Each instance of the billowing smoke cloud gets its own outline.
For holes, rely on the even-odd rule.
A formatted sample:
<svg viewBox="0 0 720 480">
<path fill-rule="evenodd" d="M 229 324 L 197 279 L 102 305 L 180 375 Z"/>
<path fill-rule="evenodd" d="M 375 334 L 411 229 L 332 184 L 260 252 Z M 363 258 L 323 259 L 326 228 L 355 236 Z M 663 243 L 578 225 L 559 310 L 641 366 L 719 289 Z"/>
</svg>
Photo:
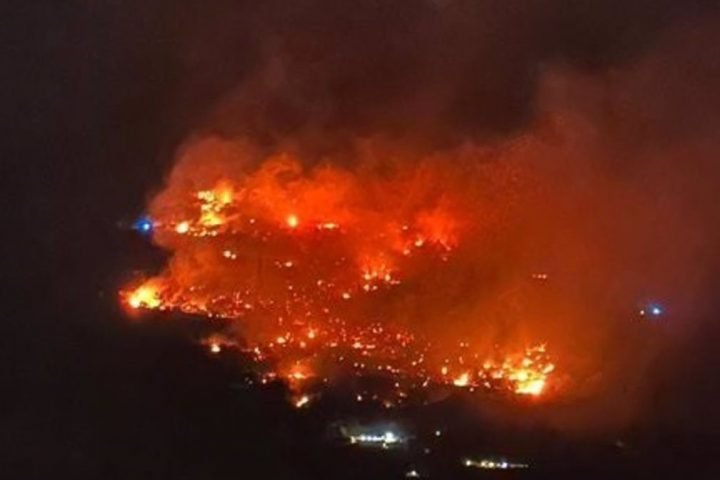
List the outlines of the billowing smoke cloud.
<svg viewBox="0 0 720 480">
<path fill-rule="evenodd" d="M 295 2 L 291 8 L 283 2 L 263 2 L 263 6 L 235 4 L 222 9 L 222 2 L 187 29 L 188 51 L 182 56 L 198 79 L 189 78 L 189 87 L 238 77 L 208 125 L 231 135 L 246 134 L 270 144 L 297 139 L 305 146 L 336 147 L 358 135 L 384 135 L 434 145 L 505 136 L 525 127 L 535 116 L 537 90 L 544 66 L 565 63 L 588 72 L 601 72 L 614 67 L 631 64 L 646 53 L 668 27 L 702 11 L 704 2 L 643 1 L 547 2 L 468 1 L 341 2 L 329 1 Z"/>
<path fill-rule="evenodd" d="M 384 211 L 398 199 L 387 197 L 372 208 L 358 199 L 356 189 L 370 188 L 375 194 L 384 180 L 408 179 L 403 185 L 436 208 L 445 191 L 460 226 L 453 258 L 435 271 L 421 271 L 399 299 L 386 299 L 387 321 L 407 325 L 438 340 L 471 339 L 475 344 L 543 340 L 553 347 L 566 396 L 603 398 L 591 407 L 622 423 L 643 407 L 654 357 L 667 341 L 691 333 L 703 311 L 718 238 L 718 213 L 713 203 L 718 175 L 720 96 L 714 87 L 720 79 L 720 55 L 713 51 L 720 21 L 703 2 L 647 1 L 524 2 L 439 0 L 423 2 L 263 2 L 262 7 L 230 4 L 209 17 L 238 19 L 238 33 L 226 20 L 218 34 L 211 23 L 189 35 L 186 62 L 218 70 L 236 52 L 241 64 L 227 62 L 234 78 L 182 148 L 166 189 L 153 202 L 151 211 L 161 217 L 176 210 L 176 197 L 191 191 L 210 189 L 222 180 L 241 181 L 281 153 L 291 155 L 301 164 L 290 175 L 333 184 L 327 211 L 340 212 L 349 198 L 362 209 L 346 216 L 364 227 L 379 225 L 373 208 Z M 183 260 L 200 256 L 160 237 L 160 242 L 176 252 L 170 274 L 185 277 Z M 637 313 L 654 301 L 664 302 L 668 319 L 653 325 Z M 201 68 L 197 78 L 213 77 Z"/>
</svg>

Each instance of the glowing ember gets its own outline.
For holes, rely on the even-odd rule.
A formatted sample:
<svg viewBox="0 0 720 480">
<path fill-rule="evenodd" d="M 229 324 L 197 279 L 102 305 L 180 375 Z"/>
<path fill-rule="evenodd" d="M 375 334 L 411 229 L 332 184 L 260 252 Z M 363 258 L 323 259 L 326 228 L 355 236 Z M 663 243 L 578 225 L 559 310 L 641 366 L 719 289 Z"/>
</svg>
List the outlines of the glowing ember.
<svg viewBox="0 0 720 480">
<path fill-rule="evenodd" d="M 175 231 L 179 234 L 185 234 L 189 232 L 190 226 L 189 222 L 185 221 L 178 223 L 175 228 Z"/>
<path fill-rule="evenodd" d="M 287 225 L 292 229 L 298 228 L 299 224 L 299 220 L 297 216 L 293 214 L 291 214 L 287 216 L 286 221 Z"/>
<path fill-rule="evenodd" d="M 468 386 L 470 382 L 469 375 L 466 371 L 454 379 L 453 382 L 454 385 L 459 387 L 463 387 Z"/>
</svg>

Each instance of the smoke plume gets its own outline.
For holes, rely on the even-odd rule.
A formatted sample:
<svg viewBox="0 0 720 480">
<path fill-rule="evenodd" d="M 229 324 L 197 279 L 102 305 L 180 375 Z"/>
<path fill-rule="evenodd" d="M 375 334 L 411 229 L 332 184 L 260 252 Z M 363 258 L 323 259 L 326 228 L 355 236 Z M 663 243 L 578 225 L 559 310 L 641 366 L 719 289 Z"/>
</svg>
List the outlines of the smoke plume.
<svg viewBox="0 0 720 480">
<path fill-rule="evenodd" d="M 352 318 L 377 318 L 389 328 L 398 326 L 443 345 L 469 342 L 484 352 L 498 345 L 520 348 L 546 342 L 558 370 L 554 373 L 558 397 L 603 399 L 605 409 L 621 423 L 643 407 L 656 356 L 669 341 L 682 341 L 698 328 L 698 320 L 709 306 L 709 276 L 717 268 L 718 212 L 713 204 L 718 173 L 720 97 L 715 86 L 720 78 L 720 55 L 711 48 L 718 40 L 719 19 L 708 2 L 632 1 L 219 2 L 197 20 L 186 20 L 180 33 L 181 57 L 192 73 L 180 91 L 192 95 L 194 89 L 212 84 L 222 93 L 196 121 L 194 131 L 179 149 L 167 183 L 150 204 L 150 215 L 175 227 L 195 213 L 186 200 L 197 192 L 222 190 L 222 184 L 243 195 L 238 215 L 277 226 L 289 222 L 334 223 L 350 231 L 338 249 L 355 255 L 346 268 L 348 275 L 363 271 L 363 259 L 382 257 L 383 266 L 396 275 L 396 266 L 404 262 L 403 227 L 436 247 L 439 257 L 397 266 L 398 288 L 347 314 Z M 218 256 L 219 246 L 177 238 L 176 232 L 158 232 L 156 242 L 173 253 L 163 276 L 184 290 L 201 284 L 207 290 L 226 293 L 258 273 L 255 264 L 230 267 Z M 667 312 L 655 322 L 639 312 L 660 301 Z M 268 273 L 263 281 L 268 292 L 285 287 Z"/>
</svg>

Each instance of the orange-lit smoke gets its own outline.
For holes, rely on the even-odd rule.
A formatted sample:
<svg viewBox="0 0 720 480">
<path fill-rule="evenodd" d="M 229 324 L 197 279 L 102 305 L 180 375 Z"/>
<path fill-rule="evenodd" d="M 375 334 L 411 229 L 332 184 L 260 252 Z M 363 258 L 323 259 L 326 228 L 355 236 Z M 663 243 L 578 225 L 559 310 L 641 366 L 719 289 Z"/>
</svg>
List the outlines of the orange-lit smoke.
<svg viewBox="0 0 720 480">
<path fill-rule="evenodd" d="M 718 94 L 715 52 L 705 47 L 717 41 L 717 17 L 704 26 L 680 25 L 647 43 L 627 57 L 612 49 L 608 58 L 596 42 L 568 42 L 563 55 L 544 21 L 539 29 L 517 29 L 518 18 L 466 14 L 467 2 L 443 2 L 447 21 L 438 22 L 435 7 L 420 17 L 397 16 L 397 23 L 418 28 L 388 28 L 384 14 L 374 43 L 356 36 L 321 2 L 311 18 L 325 18 L 327 38 L 302 24 L 302 35 L 275 41 L 284 29 L 273 29 L 265 60 L 221 102 L 197 134 L 183 145 L 165 187 L 153 198 L 148 211 L 154 223 L 154 242 L 171 254 L 167 266 L 154 277 L 128 285 L 122 297 L 132 310 L 150 309 L 221 318 L 228 328 L 206 344 L 213 354 L 239 348 L 270 369 L 264 380 L 281 376 L 298 389 L 333 376 L 385 376 L 395 385 L 392 403 L 427 385 L 521 393 L 546 399 L 595 401 L 587 416 L 606 424 L 640 409 L 657 371 L 652 360 L 668 339 L 675 342 L 698 324 L 693 319 L 716 290 L 705 276 L 717 263 Z M 662 301 L 668 314 L 658 320 L 637 315 L 647 299 Z M 519 9 L 553 22 L 564 17 L 553 8 Z M 613 48 L 636 35 L 618 37 L 615 25 L 604 32 Z M 530 48 L 547 40 L 553 47 L 543 53 Z M 355 33 L 371 30 L 362 14 Z M 587 47 L 587 64 L 575 55 Z M 300 395 L 296 401 L 305 406 L 311 396 Z M 347 64 L 348 52 L 361 61 Z M 650 19 L 642 7 L 634 15 Z M 478 42 L 475 32 L 491 32 Z M 566 17 L 573 33 L 579 24 Z M 396 75 L 365 75 L 386 70 Z"/>
</svg>

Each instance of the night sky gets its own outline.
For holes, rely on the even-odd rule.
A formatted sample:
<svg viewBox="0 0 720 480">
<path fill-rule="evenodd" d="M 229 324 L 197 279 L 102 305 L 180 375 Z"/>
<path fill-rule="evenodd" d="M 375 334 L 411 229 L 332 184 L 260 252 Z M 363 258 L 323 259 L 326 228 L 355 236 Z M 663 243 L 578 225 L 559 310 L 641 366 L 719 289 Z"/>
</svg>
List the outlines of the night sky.
<svg viewBox="0 0 720 480">
<path fill-rule="evenodd" d="M 211 358 L 187 338 L 195 325 L 130 321 L 118 302 L 117 291 L 135 272 L 160 266 L 164 255 L 128 228 L 163 184 L 179 145 L 194 132 L 213 132 L 231 137 L 241 131 L 269 148 L 289 139 L 305 152 L 343 152 L 346 137 L 382 133 L 426 151 L 447 148 L 469 141 L 491 143 L 523 131 L 536 117 L 540 79 L 545 67 L 558 64 L 591 77 L 634 67 L 660 48 L 688 70 L 645 83 L 658 90 L 629 94 L 654 98 L 641 138 L 709 145 L 710 152 L 720 152 L 720 53 L 715 48 L 720 17 L 712 1 L 537 1 L 415 1 L 383 2 L 307 1 L 297 2 L 82 0 L 13 2 L 3 7 L 2 143 L 3 217 L 3 310 L 0 343 L 2 389 L 0 469 L 4 478 L 401 478 L 406 460 L 351 452 L 331 446 L 325 428 L 342 407 L 301 414 L 286 405 L 283 389 L 240 390 L 236 364 Z M 567 436 L 555 430 L 489 427 L 476 417 L 457 437 L 482 436 L 483 445 L 522 443 L 530 452 L 535 444 L 550 466 L 527 476 L 576 478 L 580 472 L 631 478 L 650 472 L 695 472 L 710 475 L 708 462 L 720 453 L 720 419 L 716 407 L 719 392 L 717 352 L 720 264 L 713 254 L 720 238 L 718 223 L 700 232 L 709 247 L 702 251 L 703 279 L 697 297 L 703 299 L 677 342 L 649 368 L 651 406 L 622 433 Z M 698 162 L 682 159 L 668 168 L 706 178 L 687 204 L 700 205 L 706 222 L 717 222 L 717 161 Z M 461 402 L 435 408 L 427 416 L 449 422 L 470 407 Z M 634 439 L 637 450 L 618 459 L 610 451 L 619 434 Z M 636 167 L 625 158 L 599 166 L 621 176 Z M 437 463 L 455 461 L 452 444 Z M 556 458 L 572 458 L 570 465 L 558 465 Z M 676 31 L 688 44 L 672 42 Z M 669 62 L 657 71 L 673 72 Z"/>
</svg>

